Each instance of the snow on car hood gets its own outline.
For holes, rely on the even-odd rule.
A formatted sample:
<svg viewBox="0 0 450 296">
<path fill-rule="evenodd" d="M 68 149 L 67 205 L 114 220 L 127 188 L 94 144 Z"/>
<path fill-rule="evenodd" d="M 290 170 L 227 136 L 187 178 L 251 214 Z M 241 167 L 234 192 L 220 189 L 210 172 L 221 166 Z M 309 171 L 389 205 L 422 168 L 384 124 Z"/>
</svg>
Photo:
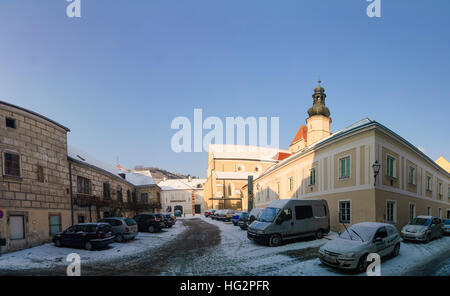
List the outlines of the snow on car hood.
<svg viewBox="0 0 450 296">
<path fill-rule="evenodd" d="M 355 252 L 364 247 L 368 244 L 359 240 L 353 240 L 343 239 L 338 237 L 330 241 L 321 247 L 321 249 L 326 250 L 331 252 L 343 254 L 351 252 Z"/>
<path fill-rule="evenodd" d="M 412 233 L 419 233 L 429 228 L 427 226 L 419 225 L 407 225 L 403 228 L 403 232 L 404 231 Z"/>
<path fill-rule="evenodd" d="M 257 221 L 255 220 L 250 226 L 249 228 L 253 230 L 263 230 L 268 227 L 271 223 L 267 222 L 263 222 Z"/>
</svg>

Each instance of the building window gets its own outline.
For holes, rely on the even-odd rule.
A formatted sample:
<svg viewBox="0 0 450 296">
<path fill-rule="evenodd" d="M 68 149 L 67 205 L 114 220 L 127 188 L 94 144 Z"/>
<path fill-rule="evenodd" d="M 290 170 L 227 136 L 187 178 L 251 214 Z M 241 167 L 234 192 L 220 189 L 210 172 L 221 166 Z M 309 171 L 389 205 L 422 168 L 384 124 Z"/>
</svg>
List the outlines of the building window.
<svg viewBox="0 0 450 296">
<path fill-rule="evenodd" d="M 441 220 L 442 218 L 442 208 L 438 208 L 438 216 Z"/>
<path fill-rule="evenodd" d="M 443 194 L 442 189 L 443 191 L 442 187 L 443 189 L 442 183 L 438 183 L 438 193 L 441 197 Z"/>
<path fill-rule="evenodd" d="M 16 126 L 16 120 L 12 118 L 6 117 L 6 127 L 10 128 L 14 128 L 15 130 Z"/>
<path fill-rule="evenodd" d="M 13 240 L 20 240 L 25 238 L 25 233 L 24 216 L 20 215 L 15 216 L 14 214 L 14 216 L 10 216 L 8 217 L 9 221 L 10 231 L 10 239 Z"/>
<path fill-rule="evenodd" d="M 386 206 L 386 221 L 389 223 L 395 223 L 396 219 L 396 202 L 394 201 L 387 201 Z"/>
<path fill-rule="evenodd" d="M 309 185 L 312 186 L 314 186 L 316 183 L 316 169 L 314 168 L 313 167 L 310 171 L 309 181 Z"/>
<path fill-rule="evenodd" d="M 21 177 L 21 170 L 20 155 L 15 153 L 8 152 L 4 152 L 4 175 L 9 176 L 17 177 Z"/>
<path fill-rule="evenodd" d="M 85 217 L 82 215 L 78 215 L 78 223 L 80 224 L 81 223 L 85 223 Z"/>
<path fill-rule="evenodd" d="M 44 170 L 43 166 L 39 165 L 37 167 L 37 178 L 38 182 L 42 182 L 41 183 L 45 182 Z"/>
<path fill-rule="evenodd" d="M 288 186 L 289 192 L 292 192 L 294 189 L 294 177 L 289 177 L 288 182 Z"/>
<path fill-rule="evenodd" d="M 117 188 L 117 197 L 118 201 L 123 202 L 123 196 L 122 189 L 120 185 L 118 185 Z"/>
<path fill-rule="evenodd" d="M 142 193 L 141 196 L 141 202 L 144 203 L 148 203 L 148 193 Z"/>
<path fill-rule="evenodd" d="M 427 216 L 431 216 L 431 210 L 432 210 L 431 206 L 427 206 Z"/>
<path fill-rule="evenodd" d="M 91 194 L 91 182 L 89 179 L 79 176 L 77 178 L 77 189 L 78 193 L 85 194 Z"/>
<path fill-rule="evenodd" d="M 346 156 L 348 157 L 340 158 L 339 161 L 339 178 L 341 179 L 350 177 L 350 156 Z"/>
<path fill-rule="evenodd" d="M 348 224 L 351 223 L 351 202 L 349 201 L 339 201 L 339 222 Z"/>
<path fill-rule="evenodd" d="M 410 203 L 409 206 L 409 217 L 410 221 L 414 219 L 416 216 L 416 205 L 414 203 Z"/>
<path fill-rule="evenodd" d="M 426 179 L 426 190 L 428 191 L 432 191 L 432 185 L 431 187 L 432 180 L 431 176 L 427 176 Z"/>
<path fill-rule="evenodd" d="M 388 156 L 387 155 L 386 176 L 394 178 L 396 177 L 395 173 L 395 158 L 391 157 L 392 156 Z"/>
<path fill-rule="evenodd" d="M 410 166 L 408 170 L 408 183 L 412 185 L 415 185 L 416 184 L 415 179 L 416 170 L 415 168 Z"/>
<path fill-rule="evenodd" d="M 109 199 L 111 198 L 110 187 L 109 183 L 105 182 L 107 183 L 103 183 L 103 195 L 104 199 Z"/>
</svg>

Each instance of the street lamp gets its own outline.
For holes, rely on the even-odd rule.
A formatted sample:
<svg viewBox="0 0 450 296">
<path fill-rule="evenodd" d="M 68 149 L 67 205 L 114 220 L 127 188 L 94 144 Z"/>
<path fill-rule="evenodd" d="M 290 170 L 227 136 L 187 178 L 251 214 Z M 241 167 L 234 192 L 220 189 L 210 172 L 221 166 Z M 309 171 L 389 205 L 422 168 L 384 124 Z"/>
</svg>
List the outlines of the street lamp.
<svg viewBox="0 0 450 296">
<path fill-rule="evenodd" d="M 381 165 L 379 164 L 377 160 L 376 160 L 374 164 L 372 166 L 374 173 L 374 186 L 376 186 L 376 179 L 379 173 Z"/>
</svg>

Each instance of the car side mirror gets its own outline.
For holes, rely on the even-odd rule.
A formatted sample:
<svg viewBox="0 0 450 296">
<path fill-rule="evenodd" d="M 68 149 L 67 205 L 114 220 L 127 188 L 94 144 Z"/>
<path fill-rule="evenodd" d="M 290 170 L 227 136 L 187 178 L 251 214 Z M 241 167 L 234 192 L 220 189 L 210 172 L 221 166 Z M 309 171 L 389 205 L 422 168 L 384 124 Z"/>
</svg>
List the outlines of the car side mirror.
<svg viewBox="0 0 450 296">
<path fill-rule="evenodd" d="M 277 218 L 276 223 L 278 225 L 282 224 L 284 220 L 283 217 L 282 218 L 281 216 Z"/>
<path fill-rule="evenodd" d="M 382 240 L 382 238 L 380 237 L 378 237 L 374 239 L 374 242 L 381 242 Z"/>
</svg>

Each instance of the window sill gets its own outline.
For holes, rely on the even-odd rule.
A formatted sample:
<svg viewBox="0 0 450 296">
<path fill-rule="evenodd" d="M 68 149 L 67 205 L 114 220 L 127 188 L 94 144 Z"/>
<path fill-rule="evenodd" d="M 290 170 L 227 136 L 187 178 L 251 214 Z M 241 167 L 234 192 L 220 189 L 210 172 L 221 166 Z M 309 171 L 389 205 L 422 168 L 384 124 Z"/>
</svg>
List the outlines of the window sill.
<svg viewBox="0 0 450 296">
<path fill-rule="evenodd" d="M 17 176 L 4 174 L 3 177 L 6 178 L 19 180 L 23 180 L 23 177 L 21 176 Z"/>
<path fill-rule="evenodd" d="M 350 176 L 347 176 L 343 177 L 339 177 L 339 180 L 345 180 L 350 179 Z"/>
</svg>

